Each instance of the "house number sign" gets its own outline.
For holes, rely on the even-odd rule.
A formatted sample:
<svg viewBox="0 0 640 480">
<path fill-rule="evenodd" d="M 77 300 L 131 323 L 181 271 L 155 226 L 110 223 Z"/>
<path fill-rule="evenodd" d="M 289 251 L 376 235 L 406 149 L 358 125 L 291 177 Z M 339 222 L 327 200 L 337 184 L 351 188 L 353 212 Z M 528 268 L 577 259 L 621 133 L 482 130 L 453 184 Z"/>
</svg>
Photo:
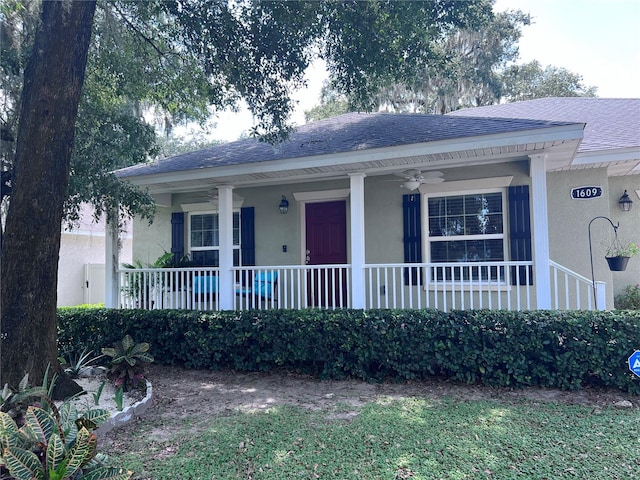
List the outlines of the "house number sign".
<svg viewBox="0 0 640 480">
<path fill-rule="evenodd" d="M 599 186 L 583 186 L 579 187 L 571 189 L 571 197 L 574 199 L 590 199 L 600 197 L 602 196 L 602 188 Z"/>
</svg>

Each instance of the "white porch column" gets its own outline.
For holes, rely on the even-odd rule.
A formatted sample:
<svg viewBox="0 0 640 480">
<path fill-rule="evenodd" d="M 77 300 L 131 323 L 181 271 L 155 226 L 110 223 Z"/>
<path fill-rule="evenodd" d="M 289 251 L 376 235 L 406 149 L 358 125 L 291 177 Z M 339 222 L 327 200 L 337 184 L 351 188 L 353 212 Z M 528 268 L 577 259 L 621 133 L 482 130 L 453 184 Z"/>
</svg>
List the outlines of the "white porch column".
<svg viewBox="0 0 640 480">
<path fill-rule="evenodd" d="M 120 304 L 119 299 L 119 276 L 117 271 L 119 266 L 119 253 L 120 249 L 119 230 L 119 226 L 106 221 L 105 226 L 105 307 L 110 308 L 119 308 Z M 117 211 L 113 217 L 117 218 Z"/>
<path fill-rule="evenodd" d="M 232 310 L 234 306 L 234 284 L 232 268 L 233 268 L 233 200 L 232 196 L 233 186 L 217 186 L 219 197 L 219 258 L 219 296 L 220 308 L 223 310 Z"/>
<path fill-rule="evenodd" d="M 533 237 L 532 242 L 534 266 L 534 279 L 536 291 L 536 303 L 537 309 L 550 309 L 552 305 L 551 298 L 551 286 L 549 240 L 546 168 L 547 154 L 530 155 L 530 176 L 532 180 L 532 204 L 533 222 L 532 227 Z"/>
<path fill-rule="evenodd" d="M 595 306 L 597 310 L 606 311 L 606 282 L 600 281 L 595 281 L 596 290 L 595 301 Z"/>
<path fill-rule="evenodd" d="M 350 252 L 352 271 L 352 308 L 361 309 L 365 308 L 366 303 L 365 288 L 365 275 L 364 271 L 365 257 L 364 197 L 364 173 L 355 173 L 350 175 L 350 221 L 351 241 Z"/>
</svg>

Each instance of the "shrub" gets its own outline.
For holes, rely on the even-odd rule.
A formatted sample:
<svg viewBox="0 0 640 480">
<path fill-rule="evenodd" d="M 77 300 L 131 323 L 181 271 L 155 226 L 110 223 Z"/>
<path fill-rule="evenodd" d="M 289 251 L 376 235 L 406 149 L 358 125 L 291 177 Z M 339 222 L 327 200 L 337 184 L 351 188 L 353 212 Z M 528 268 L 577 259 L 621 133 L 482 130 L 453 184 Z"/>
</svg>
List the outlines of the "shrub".
<svg viewBox="0 0 640 480">
<path fill-rule="evenodd" d="M 138 382 L 143 379 L 148 364 L 154 361 L 154 357 L 149 354 L 150 344 L 145 342 L 143 343 L 136 343 L 128 333 L 121 341 L 115 343 L 113 347 L 108 347 L 102 348 L 102 354 L 112 358 L 110 368 L 107 375 L 113 382 L 115 386 L 122 391 L 127 391 L 138 386 Z"/>
<path fill-rule="evenodd" d="M 614 304 L 616 309 L 625 310 L 640 310 L 640 283 L 635 285 L 630 285 L 626 286 L 623 292 L 615 297 Z"/>
<path fill-rule="evenodd" d="M 104 462 L 105 456 L 97 453 L 97 436 L 91 432 L 109 417 L 109 411 L 101 409 L 88 409 L 80 415 L 70 401 L 64 402 L 59 408 L 48 398 L 46 385 L 39 387 L 29 387 L 27 375 L 21 380 L 18 392 L 13 392 L 5 385 L 1 398 L 12 400 L 30 400 L 25 410 L 18 409 L 0 410 L 0 478 L 15 480 L 29 479 L 50 480 L 97 479 L 128 480 L 133 474 L 120 468 L 107 466 Z"/>
<path fill-rule="evenodd" d="M 4 412 L 20 423 L 23 416 L 29 406 L 36 400 L 47 394 L 47 389 L 42 386 L 30 386 L 28 372 L 21 380 L 16 391 L 11 389 L 7 383 L 0 391 L 0 412 Z"/>
<path fill-rule="evenodd" d="M 628 369 L 627 358 L 640 344 L 640 312 L 530 311 L 521 312 L 478 310 L 445 312 L 433 310 L 286 310 L 232 312 L 212 312 L 165 310 L 119 310 L 97 309 L 59 312 L 59 340 L 61 347 L 72 343 L 85 348 L 95 350 L 118 341 L 123 333 L 152 342 L 157 363 L 203 369 L 235 369 L 243 371 L 261 371 L 282 368 L 326 378 L 359 378 L 371 381 L 388 380 L 425 379 L 434 376 L 469 383 L 514 387 L 537 386 L 571 389 L 593 386 L 615 388 L 640 394 L 640 383 Z"/>
</svg>

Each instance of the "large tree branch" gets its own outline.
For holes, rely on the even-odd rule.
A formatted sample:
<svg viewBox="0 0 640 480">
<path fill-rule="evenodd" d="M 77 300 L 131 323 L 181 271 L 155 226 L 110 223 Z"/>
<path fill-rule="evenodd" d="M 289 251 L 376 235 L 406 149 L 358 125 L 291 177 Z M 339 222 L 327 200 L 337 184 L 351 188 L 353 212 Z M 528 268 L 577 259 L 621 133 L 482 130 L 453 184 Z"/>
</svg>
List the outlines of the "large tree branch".
<svg viewBox="0 0 640 480">
<path fill-rule="evenodd" d="M 138 28 L 134 25 L 123 11 L 119 9 L 117 5 L 113 5 L 114 10 L 117 12 L 127 25 L 151 47 L 161 58 L 165 58 L 168 56 L 168 52 L 163 52 L 155 43 L 153 40 L 146 35 Z"/>
</svg>

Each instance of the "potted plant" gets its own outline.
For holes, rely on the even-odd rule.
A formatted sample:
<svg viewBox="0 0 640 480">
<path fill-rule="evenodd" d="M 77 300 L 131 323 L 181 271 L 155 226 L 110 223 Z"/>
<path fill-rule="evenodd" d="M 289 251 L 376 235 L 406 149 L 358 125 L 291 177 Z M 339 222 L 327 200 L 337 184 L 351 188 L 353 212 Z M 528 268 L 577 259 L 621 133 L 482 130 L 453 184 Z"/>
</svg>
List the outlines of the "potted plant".
<svg viewBox="0 0 640 480">
<path fill-rule="evenodd" d="M 173 291 L 181 290 L 183 278 L 183 276 L 176 272 L 169 273 L 168 275 L 162 275 L 155 272 L 136 272 L 136 270 L 149 270 L 190 267 L 194 265 L 187 254 L 176 261 L 173 253 L 166 251 L 151 264 L 144 265 L 141 260 L 135 260 L 133 264 L 123 264 L 123 268 L 132 270 L 126 277 L 125 285 L 122 288 L 123 293 L 129 298 L 133 299 L 140 308 L 148 308 L 153 306 L 155 298 L 165 286 L 165 283 L 171 280 Z"/>
<path fill-rule="evenodd" d="M 634 242 L 622 242 L 616 237 L 612 244 L 608 246 L 605 257 L 611 271 L 623 271 L 625 270 L 630 257 L 640 253 L 640 247 Z"/>
</svg>

